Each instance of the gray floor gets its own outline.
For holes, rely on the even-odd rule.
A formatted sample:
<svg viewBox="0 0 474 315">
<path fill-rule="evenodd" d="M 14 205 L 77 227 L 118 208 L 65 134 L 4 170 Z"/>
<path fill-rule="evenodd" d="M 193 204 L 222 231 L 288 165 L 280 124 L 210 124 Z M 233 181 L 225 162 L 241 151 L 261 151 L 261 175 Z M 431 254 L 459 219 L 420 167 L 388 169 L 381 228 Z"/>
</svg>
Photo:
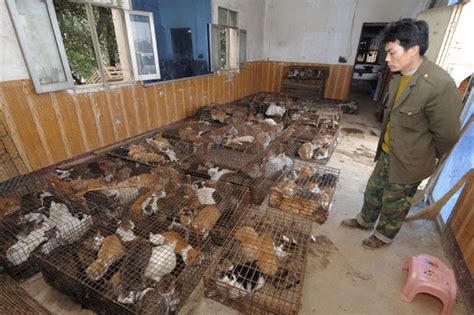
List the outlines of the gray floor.
<svg viewBox="0 0 474 315">
<path fill-rule="evenodd" d="M 440 235 L 434 223 L 427 221 L 406 222 L 392 245 L 375 251 L 364 249 L 359 243 L 371 233 L 343 228 L 340 224 L 341 220 L 354 217 L 360 209 L 366 182 L 373 168 L 373 160 L 379 132 L 379 126 L 374 117 L 374 103 L 367 100 L 367 96 L 360 94 L 352 94 L 350 99 L 358 101 L 361 105 L 361 113 L 357 115 L 344 115 L 342 123 L 342 137 L 328 166 L 339 168 L 341 173 L 334 203 L 328 220 L 323 225 L 313 224 L 313 233 L 319 241 L 311 245 L 304 284 L 300 314 L 440 314 L 443 304 L 434 297 L 423 294 L 418 295 L 411 304 L 404 302 L 400 294 L 406 280 L 406 271 L 402 270 L 403 263 L 411 256 L 420 253 L 426 253 L 440 258 L 449 264 L 448 259 L 441 245 Z M 26 290 L 55 314 L 93 314 L 73 303 L 66 297 L 44 283 L 41 277 L 23 285 Z M 204 297 L 201 282 L 180 314 L 238 314 L 234 310 Z M 467 314 L 462 300 L 459 296 L 454 307 L 453 314 Z"/>
</svg>

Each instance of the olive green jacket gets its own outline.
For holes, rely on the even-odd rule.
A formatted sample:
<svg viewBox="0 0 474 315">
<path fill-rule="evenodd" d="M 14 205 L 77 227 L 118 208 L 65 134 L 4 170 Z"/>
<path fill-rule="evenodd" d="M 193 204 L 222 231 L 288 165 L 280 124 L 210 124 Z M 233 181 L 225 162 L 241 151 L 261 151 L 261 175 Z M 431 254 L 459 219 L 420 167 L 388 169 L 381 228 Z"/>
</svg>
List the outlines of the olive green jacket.
<svg viewBox="0 0 474 315">
<path fill-rule="evenodd" d="M 460 114 L 462 109 L 461 96 L 453 80 L 448 73 L 425 57 L 423 62 L 414 74 L 408 85 L 394 104 L 394 100 L 399 83 L 401 75 L 396 73 L 390 82 L 388 98 L 384 112 L 383 126 L 379 141 L 375 161 L 379 156 L 387 123 L 390 119 L 389 181 L 393 183 L 408 184 L 419 182 L 431 175 L 436 165 L 436 161 L 449 151 L 459 138 L 460 124 Z M 392 108 L 387 104 L 393 104 Z"/>
</svg>

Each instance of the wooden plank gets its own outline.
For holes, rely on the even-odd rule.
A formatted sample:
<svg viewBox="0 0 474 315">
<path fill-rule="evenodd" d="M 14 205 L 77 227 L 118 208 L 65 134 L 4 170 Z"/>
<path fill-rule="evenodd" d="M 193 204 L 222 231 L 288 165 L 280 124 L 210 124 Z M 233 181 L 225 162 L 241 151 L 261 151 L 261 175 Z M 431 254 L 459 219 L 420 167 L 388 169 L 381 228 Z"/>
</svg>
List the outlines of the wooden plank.
<svg viewBox="0 0 474 315">
<path fill-rule="evenodd" d="M 118 126 L 117 122 L 119 122 L 120 121 L 117 115 L 118 113 L 114 107 L 111 98 L 112 98 L 110 89 L 106 91 L 100 93 L 102 97 L 102 101 L 103 100 L 103 96 L 105 96 L 105 100 L 106 108 L 103 109 L 107 111 L 111 123 L 111 127 L 113 138 L 113 142 L 109 143 L 118 142 L 120 139 L 118 132 Z"/>
<path fill-rule="evenodd" d="M 111 112 L 107 101 L 106 92 L 99 92 L 93 93 L 95 101 L 100 111 L 99 122 L 100 120 L 98 127 L 102 130 L 102 134 L 104 138 L 104 145 L 108 145 L 117 142 L 115 137 L 114 126 L 114 118 L 115 114 Z"/>
<path fill-rule="evenodd" d="M 52 164 L 56 161 L 53 156 L 54 153 L 59 154 L 56 150 L 53 154 L 49 145 L 48 140 L 47 131 L 55 132 L 49 128 L 46 132 L 43 128 L 42 122 L 40 114 L 42 110 L 47 111 L 47 105 L 43 107 L 44 103 L 44 97 L 48 98 L 48 96 L 44 94 L 37 98 L 35 103 L 35 97 L 36 93 L 31 82 L 32 81 L 21 81 L 21 87 L 22 93 L 25 97 L 27 105 L 31 114 L 36 127 L 36 130 L 39 136 L 42 149 L 46 156 L 48 164 L 46 165 Z M 48 120 L 47 118 L 44 120 Z"/>
<path fill-rule="evenodd" d="M 203 77 L 198 77 L 193 80 L 194 88 L 195 92 L 195 96 L 196 98 L 194 112 L 195 112 L 201 107 L 203 103 L 202 98 L 203 93 L 202 89 L 202 85 Z"/>
<path fill-rule="evenodd" d="M 10 111 L 6 93 L 7 91 L 11 91 L 10 87 L 17 83 L 14 81 L 10 81 L 6 82 L 0 83 L 0 111 L 3 115 L 4 126 L 7 130 L 13 141 L 16 145 L 16 147 L 25 164 L 29 171 L 33 170 L 33 169 L 26 151 L 25 151 L 21 141 L 21 136 L 18 131 L 17 124 Z M 9 96 L 15 96 L 14 92 L 13 94 Z"/>
<path fill-rule="evenodd" d="M 280 62 L 278 64 L 278 69 L 276 77 L 276 87 L 275 91 L 280 91 L 281 87 L 281 83 L 282 79 L 284 64 Z"/>
<path fill-rule="evenodd" d="M 106 143 L 104 137 L 103 131 L 103 127 L 101 124 L 101 110 L 100 106 L 95 100 L 94 94 L 93 93 L 89 93 L 87 99 L 88 100 L 87 104 L 91 109 L 93 116 L 93 120 L 89 122 L 93 125 L 97 132 L 97 134 L 99 141 L 99 146 L 94 146 L 94 150 L 95 149 L 105 146 Z"/>
<path fill-rule="evenodd" d="M 151 124 L 150 109 L 150 105 L 148 101 L 145 89 L 141 83 L 137 83 L 136 85 L 139 97 L 140 97 L 140 109 L 143 128 L 144 133 L 148 131 L 152 128 Z"/>
<path fill-rule="evenodd" d="M 57 98 L 58 104 L 58 108 L 62 117 L 65 132 L 69 142 L 71 155 L 74 156 L 81 154 L 88 151 L 85 142 L 85 133 L 82 132 L 80 121 L 77 112 L 76 107 L 76 103 L 74 102 L 75 96 L 71 95 L 64 91 L 59 91 L 54 93 L 55 97 Z"/>
<path fill-rule="evenodd" d="M 474 274 L 474 207 L 474 178 L 469 178 L 464 187 L 455 205 L 449 221 L 449 224 L 457 241 L 460 251 L 462 252 L 471 274 Z"/>
<path fill-rule="evenodd" d="M 178 117 L 179 113 L 176 104 L 176 96 L 174 92 L 174 82 L 170 84 L 165 84 L 166 99 L 167 101 L 166 105 L 171 118 L 170 123 L 172 123 L 178 120 Z"/>
<path fill-rule="evenodd" d="M 165 123 L 164 115 L 160 112 L 161 110 L 161 105 L 160 107 L 161 102 L 157 88 L 157 85 L 153 85 L 148 87 L 150 89 L 150 93 L 153 93 L 154 105 L 156 113 L 156 117 L 157 127 L 160 127 L 164 125 Z"/>
<path fill-rule="evenodd" d="M 136 83 L 132 88 L 132 96 L 134 104 L 134 110 L 136 111 L 137 119 L 138 133 L 140 134 L 147 130 L 146 116 L 146 112 L 143 105 L 142 95 L 139 90 Z"/>
<path fill-rule="evenodd" d="M 139 134 L 139 130 L 138 111 L 136 102 L 134 98 L 134 87 L 126 87 L 122 89 L 124 102 L 124 107 L 126 114 L 128 118 L 128 125 L 130 132 L 130 137 L 134 136 Z"/>
<path fill-rule="evenodd" d="M 66 158 L 70 158 L 73 156 L 72 153 L 71 143 L 69 141 L 65 124 L 64 119 L 61 112 L 56 93 L 49 93 L 49 95 L 51 99 L 51 104 L 55 115 L 59 130 L 64 149 L 66 154 Z M 61 106 L 65 106 L 65 104 L 61 104 Z"/>
<path fill-rule="evenodd" d="M 144 99 L 145 100 L 147 117 L 147 131 L 151 130 L 158 127 L 157 112 L 154 95 L 152 86 L 144 86 L 140 84 Z"/>
<path fill-rule="evenodd" d="M 158 104 L 159 108 L 160 118 L 161 125 L 166 125 L 170 123 L 170 118 L 168 113 L 167 106 L 166 97 L 164 87 L 162 84 L 158 84 L 160 85 L 155 85 L 157 95 L 159 100 Z"/>
<path fill-rule="evenodd" d="M 108 92 L 110 100 L 110 106 L 113 111 L 114 115 L 114 119 L 113 123 L 115 126 L 118 140 L 115 141 L 121 141 L 127 138 L 127 134 L 125 116 L 123 112 L 123 107 L 121 106 L 120 93 L 120 89 L 113 89 Z"/>
<path fill-rule="evenodd" d="M 183 100 L 184 108 L 185 112 L 184 117 L 189 117 L 193 111 L 192 106 L 193 108 L 193 97 L 192 95 L 194 91 L 191 85 L 191 80 L 187 79 L 189 80 L 186 80 L 182 81 L 183 85 Z"/>
<path fill-rule="evenodd" d="M 122 138 L 127 138 L 131 137 L 130 122 L 132 119 L 130 119 L 134 116 L 129 116 L 127 112 L 126 106 L 127 104 L 130 108 L 131 107 L 131 103 L 125 104 L 124 90 L 127 90 L 123 88 L 117 90 L 118 99 L 117 102 L 121 115 L 122 118 L 121 118 L 123 122 L 122 127 L 125 127 L 125 134 Z"/>
</svg>

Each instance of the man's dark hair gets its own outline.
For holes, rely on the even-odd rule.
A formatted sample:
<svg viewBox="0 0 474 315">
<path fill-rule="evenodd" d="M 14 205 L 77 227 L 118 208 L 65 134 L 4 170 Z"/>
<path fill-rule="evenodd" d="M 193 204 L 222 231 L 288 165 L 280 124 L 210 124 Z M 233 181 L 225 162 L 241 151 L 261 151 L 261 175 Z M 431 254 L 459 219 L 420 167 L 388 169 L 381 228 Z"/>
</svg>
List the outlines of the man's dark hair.
<svg viewBox="0 0 474 315">
<path fill-rule="evenodd" d="M 405 18 L 389 24 L 385 28 L 380 35 L 382 43 L 393 42 L 399 41 L 400 45 L 406 50 L 416 45 L 418 45 L 420 49 L 420 55 L 423 56 L 428 48 L 429 39 L 428 38 L 428 25 L 425 21 Z"/>
</svg>

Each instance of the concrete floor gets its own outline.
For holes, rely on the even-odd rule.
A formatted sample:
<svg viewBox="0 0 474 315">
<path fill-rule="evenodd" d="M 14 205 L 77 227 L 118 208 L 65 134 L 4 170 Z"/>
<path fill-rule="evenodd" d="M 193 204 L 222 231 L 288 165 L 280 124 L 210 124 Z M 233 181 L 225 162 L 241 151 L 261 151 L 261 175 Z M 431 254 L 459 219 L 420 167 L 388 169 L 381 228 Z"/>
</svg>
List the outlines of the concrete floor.
<svg viewBox="0 0 474 315">
<path fill-rule="evenodd" d="M 317 237 L 318 242 L 311 244 L 304 283 L 300 314 L 441 314 L 442 303 L 434 297 L 423 294 L 418 295 L 411 304 L 404 302 L 400 294 L 405 283 L 407 274 L 401 267 L 410 256 L 420 253 L 426 253 L 440 258 L 450 264 L 441 244 L 440 234 L 432 221 L 418 221 L 405 223 L 401 231 L 390 246 L 374 251 L 363 248 L 360 244 L 371 232 L 347 229 L 340 225 L 341 220 L 354 217 L 359 211 L 362 205 L 365 184 L 374 166 L 373 160 L 380 127 L 373 115 L 375 104 L 362 94 L 351 94 L 351 100 L 357 101 L 361 106 L 360 115 L 344 115 L 342 122 L 342 137 L 328 166 L 341 169 L 340 179 L 336 192 L 336 198 L 328 219 L 323 225 L 313 224 L 313 235 Z M 39 301 L 55 314 L 94 314 L 73 303 L 68 298 L 44 283 L 42 277 L 21 285 Z M 180 313 L 185 314 L 238 314 L 234 310 L 214 301 L 204 298 L 202 281 Z M 459 296 L 453 310 L 453 314 L 468 314 L 462 300 Z"/>
</svg>

